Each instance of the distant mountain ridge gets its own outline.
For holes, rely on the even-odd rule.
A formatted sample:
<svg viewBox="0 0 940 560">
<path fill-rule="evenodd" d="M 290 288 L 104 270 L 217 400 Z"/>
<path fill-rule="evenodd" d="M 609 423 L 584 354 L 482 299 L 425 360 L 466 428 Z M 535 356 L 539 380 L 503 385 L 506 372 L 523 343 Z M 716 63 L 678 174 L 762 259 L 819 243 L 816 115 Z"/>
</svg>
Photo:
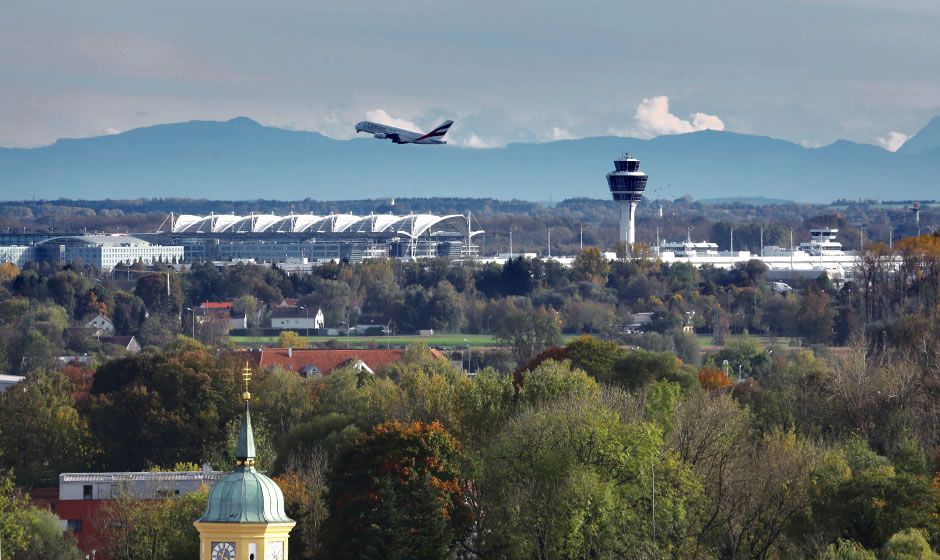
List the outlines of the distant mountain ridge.
<svg viewBox="0 0 940 560">
<path fill-rule="evenodd" d="M 120 134 L 82 139 L 63 139 L 43 148 L 0 148 L 0 199 L 14 199 L 178 197 L 245 200 L 257 198 L 334 200 L 358 198 L 450 196 L 532 200 L 561 200 L 575 197 L 608 198 L 605 174 L 613 168 L 612 160 L 627 151 L 641 159 L 641 169 L 649 174 L 648 198 L 676 198 L 686 194 L 698 199 L 759 197 L 814 202 L 862 198 L 935 199 L 940 168 L 940 118 L 934 119 L 894 154 L 875 146 L 842 141 L 812 150 L 784 140 L 721 131 L 706 131 L 648 139 L 596 137 L 539 144 L 511 144 L 502 148 L 482 150 L 452 146 L 401 146 L 368 138 L 335 140 L 314 132 L 294 131 L 263 126 L 242 116 L 225 122 L 195 121 L 135 129 Z"/>
</svg>

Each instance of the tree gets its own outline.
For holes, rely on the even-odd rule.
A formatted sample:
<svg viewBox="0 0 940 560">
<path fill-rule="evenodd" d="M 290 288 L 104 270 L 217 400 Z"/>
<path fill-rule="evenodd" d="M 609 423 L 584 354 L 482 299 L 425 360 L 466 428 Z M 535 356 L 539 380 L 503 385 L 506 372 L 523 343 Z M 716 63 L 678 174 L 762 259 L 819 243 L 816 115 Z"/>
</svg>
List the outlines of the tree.
<svg viewBox="0 0 940 560">
<path fill-rule="evenodd" d="M 0 263 L 0 284 L 7 284 L 12 282 L 20 273 L 20 271 L 16 264 L 11 262 Z"/>
<path fill-rule="evenodd" d="M 834 544 L 830 544 L 821 558 L 821 560 L 877 560 L 875 553 L 866 549 L 862 546 L 854 541 L 840 539 Z"/>
<path fill-rule="evenodd" d="M 906 529 L 895 534 L 891 537 L 882 549 L 882 559 L 887 560 L 940 560 L 940 555 L 931 548 L 927 538 L 927 531 L 920 529 Z"/>
<path fill-rule="evenodd" d="M 29 540 L 28 526 L 31 515 L 29 504 L 29 496 L 23 493 L 15 487 L 13 474 L 8 470 L 0 470 L 0 544 L 8 549 L 25 548 Z"/>
<path fill-rule="evenodd" d="M 715 364 L 723 367 L 724 361 L 728 362 L 731 377 L 736 376 L 741 379 L 752 377 L 761 382 L 769 374 L 771 362 L 769 355 L 764 349 L 760 342 L 751 338 L 740 338 L 734 340 L 726 347 L 720 350 L 715 356 Z"/>
<path fill-rule="evenodd" d="M 85 422 L 73 407 L 74 403 L 70 395 L 71 383 L 58 371 L 43 368 L 33 371 L 13 389 L 0 393 L 0 449 L 4 450 L 0 458 L 0 464 L 7 468 L 12 468 L 18 484 L 26 488 L 31 488 L 41 481 L 55 481 L 61 472 L 79 471 L 87 467 L 94 451 L 89 438 Z"/>
<path fill-rule="evenodd" d="M 449 557 L 459 541 L 464 540 L 471 517 L 464 498 L 468 486 L 460 471 L 460 445 L 439 423 L 426 424 L 419 422 L 410 425 L 395 422 L 380 424 L 363 436 L 359 443 L 344 453 L 337 461 L 345 467 L 335 471 L 330 481 L 330 514 L 323 531 L 332 545 L 328 547 L 333 558 L 443 559 Z M 356 548 L 347 546 L 349 542 L 357 542 Z"/>
<path fill-rule="evenodd" d="M 290 550 L 292 556 L 302 558 L 314 558 L 320 553 L 325 536 L 321 529 L 329 513 L 328 486 L 327 478 L 329 473 L 328 454 L 320 447 L 315 447 L 299 455 L 293 455 L 289 461 L 285 472 L 274 479 L 282 490 L 285 500 L 285 511 L 290 518 L 296 521 L 297 525 L 291 534 Z"/>
<path fill-rule="evenodd" d="M 730 385 L 731 382 L 727 375 L 719 369 L 711 367 L 704 367 L 698 373 L 698 380 L 703 389 L 709 392 L 719 390 Z"/>
<path fill-rule="evenodd" d="M 144 303 L 150 313 L 159 313 L 177 316 L 182 312 L 183 297 L 179 277 L 173 273 L 143 274 L 138 280 L 134 292 Z"/>
<path fill-rule="evenodd" d="M 614 342 L 604 341 L 585 335 L 571 341 L 566 347 L 573 367 L 581 369 L 596 379 L 603 379 L 608 378 L 613 367 L 614 362 L 626 353 Z"/>
<path fill-rule="evenodd" d="M 654 381 L 669 381 L 679 383 L 682 388 L 687 390 L 698 386 L 694 371 L 683 367 L 677 358 L 672 353 L 659 353 L 640 349 L 636 349 L 627 353 L 614 363 L 610 376 L 604 380 L 631 389 L 635 389 L 643 387 Z"/>
<path fill-rule="evenodd" d="M 451 332 L 458 332 L 463 322 L 463 306 L 460 298 L 450 281 L 442 280 L 434 289 L 429 302 L 428 311 L 430 324 L 436 331 Z"/>
<path fill-rule="evenodd" d="M 518 307 L 510 300 L 506 300 L 502 315 L 494 319 L 493 333 L 498 340 L 510 346 L 514 355 L 519 363 L 523 363 L 543 348 L 556 344 L 561 340 L 560 322 L 555 311 L 543 307 L 536 308 L 526 301 L 522 306 Z"/>
<path fill-rule="evenodd" d="M 577 253 L 571 271 L 571 279 L 576 282 L 586 280 L 597 282 L 603 285 L 607 283 L 607 278 L 610 271 L 610 264 L 597 247 L 589 247 Z"/>
<path fill-rule="evenodd" d="M 78 548 L 76 539 L 71 533 L 63 532 L 60 519 L 52 512 L 45 509 L 31 508 L 27 515 L 20 516 L 18 520 L 28 536 L 25 544 L 22 548 L 6 545 L 5 552 L 18 560 L 45 560 L 53 558 L 64 560 L 83 560 L 85 556 Z"/>
<path fill-rule="evenodd" d="M 278 348 L 303 348 L 306 346 L 305 339 L 296 332 L 292 331 L 281 331 L 278 338 Z"/>
<path fill-rule="evenodd" d="M 95 522 L 100 541 L 99 547 L 112 552 L 110 557 L 116 560 L 135 560 L 141 558 L 163 559 L 194 558 L 199 557 L 199 535 L 192 523 L 206 511 L 209 491 L 203 486 L 197 490 L 173 499 L 141 499 L 128 493 L 107 501 Z"/>
<path fill-rule="evenodd" d="M 208 352 L 196 342 L 184 337 L 179 337 L 161 352 L 153 355 L 134 355 L 107 362 L 96 370 L 89 400 L 88 421 L 92 433 L 101 445 L 103 466 L 116 470 L 138 469 L 148 465 L 200 460 L 225 441 L 226 428 L 238 413 L 239 384 L 235 373 L 237 366 Z"/>
<path fill-rule="evenodd" d="M 523 411 L 508 424 L 486 454 L 484 475 L 474 479 L 474 488 L 485 501 L 481 510 L 487 516 L 479 530 L 474 532 L 471 546 L 483 557 L 530 558 L 682 557 L 690 555 L 688 533 L 701 491 L 690 470 L 663 446 L 662 435 L 657 426 L 647 423 L 623 423 L 614 411 L 598 406 L 593 399 L 570 398 L 554 401 Z M 655 541 L 652 536 L 652 494 L 655 492 Z"/>
</svg>

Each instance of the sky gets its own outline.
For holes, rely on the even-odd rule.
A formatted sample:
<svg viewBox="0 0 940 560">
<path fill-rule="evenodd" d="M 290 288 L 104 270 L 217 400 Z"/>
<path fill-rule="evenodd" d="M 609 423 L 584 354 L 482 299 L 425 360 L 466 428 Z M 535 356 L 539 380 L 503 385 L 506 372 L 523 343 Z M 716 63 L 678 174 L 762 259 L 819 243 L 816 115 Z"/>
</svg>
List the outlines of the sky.
<svg viewBox="0 0 940 560">
<path fill-rule="evenodd" d="M 929 0 L 725 0 L 710 2 L 679 0 L 397 0 L 265 0 L 85 0 L 81 2 L 0 0 L 0 147 L 34 147 L 53 143 L 56 139 L 105 135 L 149 125 L 195 120 L 225 120 L 244 115 L 268 126 L 320 132 L 334 138 L 353 138 L 355 122 L 368 119 L 427 131 L 447 118 L 456 121 L 446 139 L 457 145 L 478 148 L 606 135 L 648 137 L 711 129 L 782 138 L 813 148 L 843 139 L 895 149 L 940 111 L 940 2 Z"/>
</svg>

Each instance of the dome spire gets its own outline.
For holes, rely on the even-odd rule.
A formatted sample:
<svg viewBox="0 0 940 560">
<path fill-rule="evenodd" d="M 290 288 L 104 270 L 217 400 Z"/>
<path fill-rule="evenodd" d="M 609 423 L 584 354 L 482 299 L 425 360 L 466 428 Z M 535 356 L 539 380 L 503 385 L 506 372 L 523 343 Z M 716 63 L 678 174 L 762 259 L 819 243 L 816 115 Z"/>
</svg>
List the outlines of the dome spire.
<svg viewBox="0 0 940 560">
<path fill-rule="evenodd" d="M 243 398 L 245 405 L 245 409 L 241 425 L 236 452 L 236 469 L 253 468 L 255 456 L 255 447 L 249 409 L 249 402 L 252 394 L 248 391 L 252 373 L 247 361 L 242 373 L 245 384 L 245 391 L 243 394 Z"/>
</svg>

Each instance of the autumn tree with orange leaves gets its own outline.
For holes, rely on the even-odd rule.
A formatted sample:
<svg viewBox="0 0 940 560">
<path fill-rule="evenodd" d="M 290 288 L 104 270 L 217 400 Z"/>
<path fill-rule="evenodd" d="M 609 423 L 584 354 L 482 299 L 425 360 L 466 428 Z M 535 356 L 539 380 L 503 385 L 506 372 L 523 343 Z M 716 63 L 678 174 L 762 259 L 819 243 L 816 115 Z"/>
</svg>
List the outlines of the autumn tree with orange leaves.
<svg viewBox="0 0 940 560">
<path fill-rule="evenodd" d="M 349 559 L 368 558 L 427 560 L 452 557 L 456 543 L 466 535 L 472 516 L 465 499 L 468 483 L 461 475 L 460 462 L 461 457 L 460 444 L 439 424 L 390 422 L 377 425 L 362 437 L 359 442 L 339 457 L 330 484 L 330 514 L 323 532 L 330 541 L 324 549 L 331 550 L 331 558 Z"/>
<path fill-rule="evenodd" d="M 698 379 L 699 383 L 704 390 L 710 392 L 729 386 L 731 382 L 727 375 L 718 368 L 710 367 L 703 367 L 698 373 Z"/>
</svg>

